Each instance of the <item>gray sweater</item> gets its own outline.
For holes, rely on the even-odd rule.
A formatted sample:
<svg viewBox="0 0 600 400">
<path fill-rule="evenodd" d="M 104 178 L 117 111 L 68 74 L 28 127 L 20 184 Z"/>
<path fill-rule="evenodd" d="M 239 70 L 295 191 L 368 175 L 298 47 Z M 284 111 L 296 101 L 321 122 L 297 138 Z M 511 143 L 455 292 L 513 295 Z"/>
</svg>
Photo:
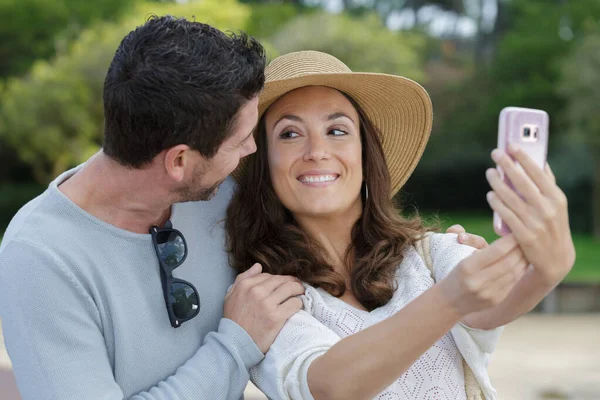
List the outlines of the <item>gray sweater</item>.
<svg viewBox="0 0 600 400">
<path fill-rule="evenodd" d="M 222 184 L 218 195 L 209 202 L 180 203 L 173 206 L 171 220 L 174 227 L 182 232 L 188 244 L 188 256 L 184 264 L 174 271 L 174 276 L 191 282 L 198 289 L 201 305 L 200 314 L 177 329 L 171 327 L 163 298 L 158 263 L 149 234 L 138 234 L 119 229 L 96 218 L 82 210 L 57 189 L 57 185 L 73 173 L 74 169 L 58 177 L 44 193 L 23 207 L 13 219 L 0 246 L 0 311 L 6 344 L 23 399 L 130 399 L 241 399 L 249 377 L 248 370 L 263 359 L 263 355 L 249 336 L 240 326 L 222 316 L 224 297 L 235 276 L 227 261 L 222 223 L 234 186 L 231 178 Z"/>
</svg>

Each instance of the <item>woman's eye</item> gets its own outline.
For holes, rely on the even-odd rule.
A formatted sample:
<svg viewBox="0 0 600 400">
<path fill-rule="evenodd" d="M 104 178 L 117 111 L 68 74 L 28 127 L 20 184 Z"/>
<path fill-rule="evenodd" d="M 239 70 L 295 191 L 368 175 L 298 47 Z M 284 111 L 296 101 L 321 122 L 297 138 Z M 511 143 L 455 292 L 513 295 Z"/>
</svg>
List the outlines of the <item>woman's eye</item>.
<svg viewBox="0 0 600 400">
<path fill-rule="evenodd" d="M 347 135 L 347 132 L 344 131 L 340 129 L 331 129 L 328 133 L 334 136 L 340 136 Z"/>
<path fill-rule="evenodd" d="M 288 139 L 295 138 L 299 136 L 296 132 L 289 130 L 285 131 L 284 131 L 278 136 L 282 139 Z"/>
</svg>

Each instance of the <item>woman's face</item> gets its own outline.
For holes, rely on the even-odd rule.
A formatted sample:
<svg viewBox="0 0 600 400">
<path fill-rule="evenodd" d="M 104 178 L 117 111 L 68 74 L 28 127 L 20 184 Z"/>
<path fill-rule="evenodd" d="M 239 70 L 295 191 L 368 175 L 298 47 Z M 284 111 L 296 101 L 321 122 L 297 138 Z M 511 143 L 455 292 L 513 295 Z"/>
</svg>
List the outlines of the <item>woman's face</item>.
<svg viewBox="0 0 600 400">
<path fill-rule="evenodd" d="M 269 168 L 274 189 L 282 204 L 296 216 L 330 216 L 335 214 L 346 215 L 360 214 L 362 209 L 361 190 L 363 178 L 360 130 L 358 113 L 346 97 L 336 90 L 325 87 L 310 86 L 294 90 L 283 96 L 270 106 L 265 115 Z"/>
</svg>

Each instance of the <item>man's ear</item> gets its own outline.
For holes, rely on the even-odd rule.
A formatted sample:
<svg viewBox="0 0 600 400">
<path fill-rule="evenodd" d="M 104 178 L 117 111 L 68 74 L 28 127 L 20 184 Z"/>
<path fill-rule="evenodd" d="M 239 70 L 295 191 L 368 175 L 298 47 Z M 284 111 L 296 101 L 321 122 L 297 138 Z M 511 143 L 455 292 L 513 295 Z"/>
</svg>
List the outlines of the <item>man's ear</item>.
<svg viewBox="0 0 600 400">
<path fill-rule="evenodd" d="M 183 181 L 186 175 L 186 171 L 191 165 L 191 148 L 187 145 L 181 144 L 170 148 L 166 151 L 164 159 L 164 167 L 170 177 L 174 180 L 179 183 Z"/>
</svg>

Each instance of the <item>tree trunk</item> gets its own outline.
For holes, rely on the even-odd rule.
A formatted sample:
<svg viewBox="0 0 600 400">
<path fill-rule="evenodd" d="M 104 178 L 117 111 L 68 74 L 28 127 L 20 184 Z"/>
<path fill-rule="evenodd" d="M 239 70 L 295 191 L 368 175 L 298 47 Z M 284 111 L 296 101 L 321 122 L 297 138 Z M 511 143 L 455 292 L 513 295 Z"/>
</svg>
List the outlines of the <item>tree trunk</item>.
<svg viewBox="0 0 600 400">
<path fill-rule="evenodd" d="M 483 62 L 483 54 L 486 43 L 488 37 L 487 33 L 483 31 L 483 16 L 484 0 L 479 0 L 479 14 L 476 22 L 477 26 L 477 30 L 475 44 L 475 63 L 478 68 Z"/>
<path fill-rule="evenodd" d="M 497 14 L 492 31 L 483 35 L 478 34 L 475 52 L 475 59 L 477 63 L 482 63 L 485 61 L 491 61 L 495 57 L 497 46 L 503 36 L 509 28 L 510 24 L 511 12 L 514 10 L 509 10 L 510 5 L 506 3 L 506 0 L 497 0 Z M 484 54 L 487 54 L 487 59 L 484 59 Z"/>
</svg>

